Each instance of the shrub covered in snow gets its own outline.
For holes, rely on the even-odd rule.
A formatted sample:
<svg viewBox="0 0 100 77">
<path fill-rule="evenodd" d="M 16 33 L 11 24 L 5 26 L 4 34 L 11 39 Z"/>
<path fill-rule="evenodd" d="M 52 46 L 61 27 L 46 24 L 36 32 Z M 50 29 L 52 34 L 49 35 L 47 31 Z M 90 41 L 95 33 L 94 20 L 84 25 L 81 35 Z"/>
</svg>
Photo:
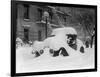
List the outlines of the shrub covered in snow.
<svg viewBox="0 0 100 77">
<path fill-rule="evenodd" d="M 28 41 L 30 46 L 34 45 L 33 44 L 33 41 Z"/>
<path fill-rule="evenodd" d="M 17 48 L 23 45 L 23 42 L 21 38 L 17 37 L 16 40 L 16 48 Z"/>
</svg>

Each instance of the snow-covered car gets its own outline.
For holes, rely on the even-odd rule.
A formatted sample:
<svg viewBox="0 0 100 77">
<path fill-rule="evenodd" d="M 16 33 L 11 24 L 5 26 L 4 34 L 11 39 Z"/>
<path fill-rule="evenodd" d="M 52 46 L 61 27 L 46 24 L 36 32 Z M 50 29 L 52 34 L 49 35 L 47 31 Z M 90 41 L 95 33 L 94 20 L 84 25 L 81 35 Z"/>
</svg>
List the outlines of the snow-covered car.
<svg viewBox="0 0 100 77">
<path fill-rule="evenodd" d="M 64 33 L 61 32 L 59 33 L 55 36 L 53 37 L 49 37 L 47 38 L 43 41 L 35 41 L 32 48 L 33 48 L 32 53 L 34 56 L 34 57 L 38 57 L 44 53 L 44 52 L 48 52 L 49 51 L 44 51 L 45 48 L 49 48 L 50 54 L 51 55 L 54 57 L 57 56 L 59 56 L 60 52 L 63 56 L 68 56 L 69 55 L 66 50 L 67 48 L 68 50 L 68 47 L 65 41 L 66 41 L 66 38 L 64 37 L 66 37 Z M 66 49 L 65 50 L 65 48 L 66 48 Z"/>
<path fill-rule="evenodd" d="M 51 35 L 51 36 L 55 36 L 60 33 L 62 33 L 66 35 L 66 39 L 68 39 L 66 41 L 68 45 L 72 48 L 76 50 L 78 50 L 83 53 L 84 53 L 84 49 L 85 47 L 83 43 L 80 39 L 77 38 L 77 32 L 74 28 L 70 27 L 66 27 L 62 28 L 54 29 Z"/>
<path fill-rule="evenodd" d="M 35 41 L 33 45 L 33 49 L 32 54 L 36 55 L 34 56 L 37 57 L 44 53 L 44 49 L 47 48 L 49 48 L 50 55 L 54 57 L 61 55 L 64 56 L 69 56 L 70 51 L 73 51 L 78 50 L 83 53 L 84 51 L 84 46 L 81 40 L 77 39 L 77 33 L 75 29 L 71 27 L 63 27 L 65 28 L 60 28 L 54 29 L 50 37 L 47 38 L 43 41 Z"/>
</svg>

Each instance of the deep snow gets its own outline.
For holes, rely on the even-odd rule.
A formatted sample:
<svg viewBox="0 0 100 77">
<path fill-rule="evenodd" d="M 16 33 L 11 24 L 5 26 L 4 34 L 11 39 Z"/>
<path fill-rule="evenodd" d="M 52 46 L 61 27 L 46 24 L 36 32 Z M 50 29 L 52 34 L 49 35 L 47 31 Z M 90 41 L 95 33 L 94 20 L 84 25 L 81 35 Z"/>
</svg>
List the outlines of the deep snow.
<svg viewBox="0 0 100 77">
<path fill-rule="evenodd" d="M 81 46 L 83 45 L 82 41 L 78 39 L 77 40 L 78 49 L 77 51 L 68 46 L 67 42 L 67 38 L 66 34 L 77 34 L 76 30 L 73 28 L 69 27 L 67 28 L 63 28 L 55 29 L 52 34 L 57 36 L 51 37 L 50 37 L 41 42 L 37 41 L 37 43 L 33 43 L 37 45 L 34 46 L 34 45 L 30 47 L 30 46 L 26 45 L 28 46 L 21 46 L 16 49 L 16 72 L 18 73 L 33 72 L 48 71 L 65 70 L 70 70 L 81 69 L 85 69 L 94 68 L 94 58 L 95 58 L 94 56 L 95 52 L 94 48 L 85 48 L 85 53 L 82 53 L 78 51 L 80 47 Z M 57 50 L 61 47 L 64 47 L 67 51 L 69 55 L 69 56 L 64 57 L 60 55 L 61 56 L 53 57 L 51 56 L 49 52 L 49 48 L 52 49 Z M 43 48 L 44 46 L 48 46 L 44 49 L 44 53 L 40 56 L 36 58 L 35 59 L 34 55 L 31 53 L 34 52 L 33 50 L 37 49 L 38 51 L 38 48 Z M 35 49 L 33 49 L 34 47 Z"/>
<path fill-rule="evenodd" d="M 85 53 L 80 53 L 79 51 L 75 51 L 73 50 L 72 52 L 72 50 L 68 52 L 69 54 L 70 55 L 65 57 L 61 56 L 55 57 L 50 56 L 48 49 L 49 50 L 48 48 L 45 49 L 45 53 L 40 56 L 36 58 L 33 58 L 35 57 L 31 54 L 32 50 L 32 47 L 28 47 L 28 46 L 26 47 L 20 47 L 17 49 L 16 50 L 16 72 L 18 73 L 33 72 L 49 71 L 64 70 L 70 70 L 81 69 L 85 69 L 94 68 L 94 48 L 87 48 L 85 49 Z"/>
</svg>

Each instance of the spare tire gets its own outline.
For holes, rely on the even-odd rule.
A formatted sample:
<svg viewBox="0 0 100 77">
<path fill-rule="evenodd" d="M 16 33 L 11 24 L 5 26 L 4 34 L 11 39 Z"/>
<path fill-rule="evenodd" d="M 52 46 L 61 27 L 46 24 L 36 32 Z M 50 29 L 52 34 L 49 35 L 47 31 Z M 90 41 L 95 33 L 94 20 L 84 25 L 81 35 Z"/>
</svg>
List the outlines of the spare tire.
<svg viewBox="0 0 100 77">
<path fill-rule="evenodd" d="M 59 50 L 54 51 L 53 49 L 49 49 L 51 50 L 49 51 L 51 56 L 54 57 L 59 56 Z"/>
</svg>

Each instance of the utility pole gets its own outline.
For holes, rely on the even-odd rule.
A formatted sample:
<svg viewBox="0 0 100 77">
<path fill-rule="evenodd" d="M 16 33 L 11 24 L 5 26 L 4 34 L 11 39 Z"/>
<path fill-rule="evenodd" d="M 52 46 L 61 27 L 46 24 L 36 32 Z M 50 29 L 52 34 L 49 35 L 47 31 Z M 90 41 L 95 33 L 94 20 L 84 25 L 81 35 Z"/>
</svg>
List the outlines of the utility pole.
<svg viewBox="0 0 100 77">
<path fill-rule="evenodd" d="M 49 15 L 48 11 L 44 11 L 43 17 L 45 21 L 45 33 L 47 35 L 45 35 L 47 39 L 48 32 L 47 28 L 48 30 L 48 25 Z"/>
</svg>

